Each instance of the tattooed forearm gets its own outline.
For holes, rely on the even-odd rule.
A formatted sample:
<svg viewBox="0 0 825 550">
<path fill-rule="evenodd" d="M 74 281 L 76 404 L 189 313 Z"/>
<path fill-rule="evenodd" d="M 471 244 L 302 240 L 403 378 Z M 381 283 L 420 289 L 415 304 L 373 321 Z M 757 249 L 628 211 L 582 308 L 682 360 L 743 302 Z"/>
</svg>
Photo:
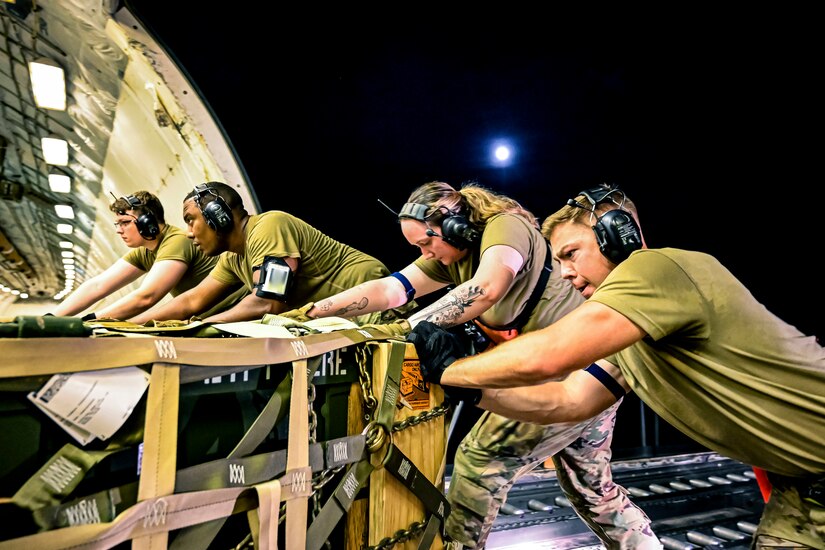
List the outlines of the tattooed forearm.
<svg viewBox="0 0 825 550">
<path fill-rule="evenodd" d="M 354 302 L 336 311 L 335 316 L 346 316 L 350 314 L 354 311 L 364 310 L 368 306 L 369 302 L 368 297 L 362 297 L 358 302 Z"/>
<path fill-rule="evenodd" d="M 446 328 L 459 324 L 467 309 L 475 303 L 478 297 L 484 295 L 484 289 L 478 286 L 472 286 L 464 287 L 460 286 L 443 297 L 413 316 L 412 320 L 425 320 Z"/>
</svg>

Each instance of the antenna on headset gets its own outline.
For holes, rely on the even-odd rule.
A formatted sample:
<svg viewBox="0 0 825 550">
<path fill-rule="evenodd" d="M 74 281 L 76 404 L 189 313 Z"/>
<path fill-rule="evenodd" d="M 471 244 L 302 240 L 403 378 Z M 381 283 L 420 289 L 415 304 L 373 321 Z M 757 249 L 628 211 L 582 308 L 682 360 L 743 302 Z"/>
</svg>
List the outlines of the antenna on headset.
<svg viewBox="0 0 825 550">
<path fill-rule="evenodd" d="M 392 213 L 397 219 L 400 215 L 399 213 L 395 211 L 382 201 L 379 199 L 377 199 L 379 203 Z"/>
</svg>

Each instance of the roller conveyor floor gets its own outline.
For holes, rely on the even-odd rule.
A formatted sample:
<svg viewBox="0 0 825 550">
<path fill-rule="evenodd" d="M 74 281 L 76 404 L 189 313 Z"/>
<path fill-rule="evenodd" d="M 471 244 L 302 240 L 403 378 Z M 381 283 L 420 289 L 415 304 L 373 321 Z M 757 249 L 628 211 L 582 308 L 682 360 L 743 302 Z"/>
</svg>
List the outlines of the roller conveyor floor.
<svg viewBox="0 0 825 550">
<path fill-rule="evenodd" d="M 666 550 L 688 550 L 705 548 L 747 550 L 764 505 L 753 470 L 748 466 L 712 453 L 689 454 L 628 461 L 613 462 L 614 480 L 628 490 L 632 500 L 646 512 L 653 523 L 653 528 Z M 575 513 L 559 488 L 553 471 L 540 469 L 521 479 L 510 492 L 507 502 L 497 518 L 486 548 L 494 550 L 572 550 L 601 549 L 600 543 Z"/>
</svg>

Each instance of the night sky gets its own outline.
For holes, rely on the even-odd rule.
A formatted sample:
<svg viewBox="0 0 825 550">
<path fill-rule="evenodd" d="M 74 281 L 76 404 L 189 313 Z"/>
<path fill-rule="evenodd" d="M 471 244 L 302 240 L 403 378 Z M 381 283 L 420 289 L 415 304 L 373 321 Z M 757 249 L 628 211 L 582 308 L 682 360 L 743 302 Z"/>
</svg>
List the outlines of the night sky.
<svg viewBox="0 0 825 550">
<path fill-rule="evenodd" d="M 398 210 L 415 186 L 441 179 L 456 186 L 471 180 L 517 199 L 542 220 L 580 190 L 606 181 L 620 185 L 637 203 L 648 246 L 696 249 L 715 255 L 772 311 L 807 334 L 825 335 L 820 292 L 822 171 L 818 161 L 822 156 L 821 60 L 812 15 L 771 13 L 725 14 L 607 14 L 597 23 L 588 18 L 534 13 L 447 16 L 441 10 L 394 3 L 398 12 L 330 13 L 317 4 L 315 14 L 286 13 L 274 8 L 259 14 L 250 3 L 222 3 L 220 9 L 206 9 L 206 3 L 180 0 L 172 8 L 142 1 L 128 2 L 177 59 L 212 107 L 248 174 L 262 210 L 281 209 L 297 215 L 337 239 L 378 257 L 393 271 L 415 260 L 416 251 L 405 242 L 394 218 L 377 199 Z M 508 140 L 514 147 L 513 163 L 506 167 L 493 165 L 491 153 L 495 140 Z M 619 23 L 620 16 L 635 22 L 633 28 Z"/>
</svg>

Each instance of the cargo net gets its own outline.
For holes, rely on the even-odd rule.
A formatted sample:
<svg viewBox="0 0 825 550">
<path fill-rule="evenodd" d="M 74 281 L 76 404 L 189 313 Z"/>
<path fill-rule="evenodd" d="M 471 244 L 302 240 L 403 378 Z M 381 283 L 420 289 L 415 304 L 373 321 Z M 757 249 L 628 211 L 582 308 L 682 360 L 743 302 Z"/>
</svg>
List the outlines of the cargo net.
<svg viewBox="0 0 825 550">
<path fill-rule="evenodd" d="M 86 338 L 80 346 L 71 338 L 5 340 L 8 362 L 0 370 L 0 395 L 5 402 L 0 417 L 4 438 L 0 485 L 7 497 L 0 501 L 5 517 L 0 546 L 43 548 L 111 548 L 129 542 L 172 548 L 342 548 L 345 518 L 354 502 L 361 500 L 376 478 L 384 485 L 391 477 L 419 501 L 424 512 L 404 526 L 388 528 L 382 539 L 365 520 L 347 522 L 346 529 L 355 529 L 358 548 L 384 549 L 419 539 L 418 548 L 429 548 L 450 510 L 441 488 L 444 466 L 425 475 L 408 455 L 427 445 L 412 444 L 402 449 L 395 443 L 445 416 L 451 408 L 434 397 L 418 372 L 417 360 L 404 356 L 414 348 L 375 331 L 343 330 L 331 346 L 329 334 L 313 334 L 285 340 L 234 337 L 229 339 L 160 337 Z M 65 396 L 60 393 L 83 383 L 104 385 L 128 369 L 134 381 L 144 375 L 147 389 L 112 435 L 83 444 L 67 430 L 66 420 L 46 411 L 32 396 L 49 394 L 49 407 Z M 104 409 L 110 404 L 102 398 L 86 406 Z M 358 404 L 343 414 L 351 395 Z M 369 506 L 384 506 L 385 502 L 367 502 Z"/>
</svg>

